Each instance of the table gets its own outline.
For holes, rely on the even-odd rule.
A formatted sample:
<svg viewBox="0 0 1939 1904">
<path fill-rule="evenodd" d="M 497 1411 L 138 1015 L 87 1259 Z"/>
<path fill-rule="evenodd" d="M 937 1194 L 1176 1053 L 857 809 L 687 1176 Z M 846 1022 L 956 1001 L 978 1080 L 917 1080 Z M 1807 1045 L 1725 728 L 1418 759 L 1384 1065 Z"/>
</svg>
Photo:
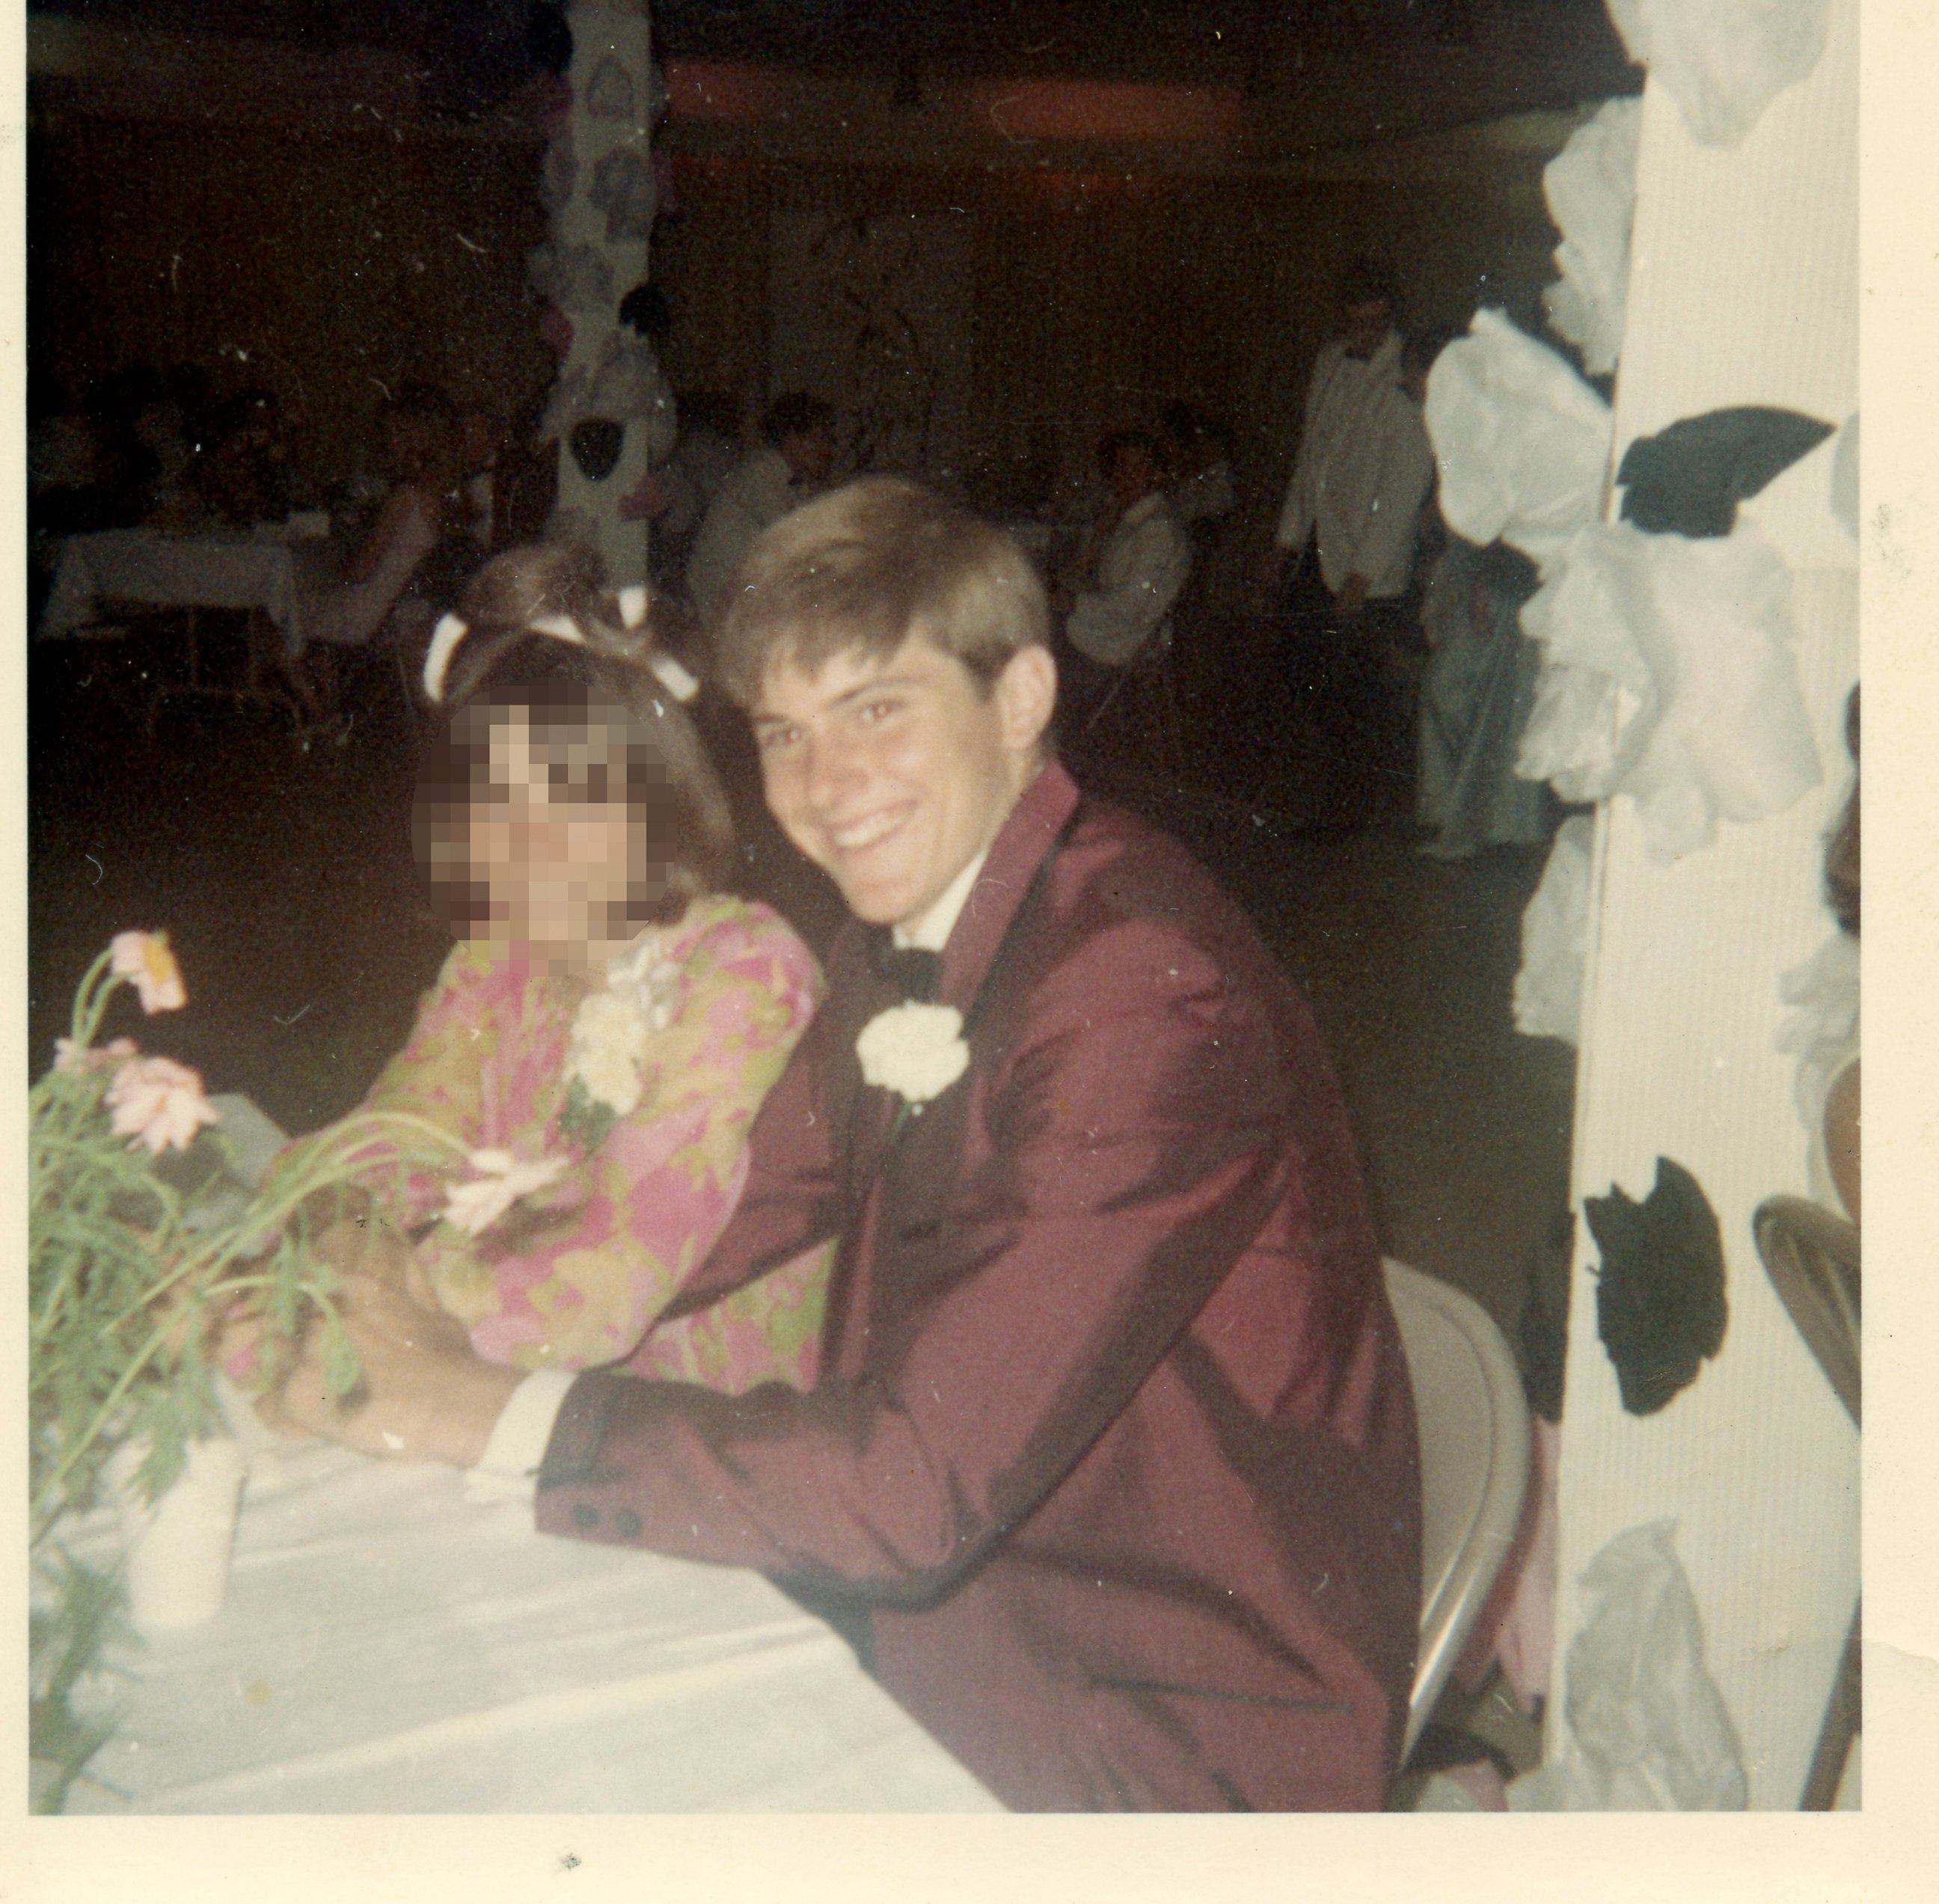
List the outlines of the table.
<svg viewBox="0 0 1939 1904">
<path fill-rule="evenodd" d="M 198 1813 L 996 1811 L 997 1801 L 864 1673 L 845 1642 L 759 1574 L 539 1535 L 528 1505 L 473 1505 L 454 1470 L 379 1463 L 319 1442 L 254 1453 L 227 1601 L 214 1622 L 188 1633 L 151 1635 L 119 1731 L 70 1796 L 70 1812 Z M 81 1556 L 110 1538 L 98 1516 L 74 1543 Z"/>
<path fill-rule="evenodd" d="M 102 602 L 132 602 L 160 608 L 212 608 L 260 611 L 288 638 L 298 617 L 298 544 L 240 535 L 177 538 L 136 528 L 71 536 L 63 543 L 38 632 L 42 638 L 69 635 L 96 620 Z"/>
</svg>

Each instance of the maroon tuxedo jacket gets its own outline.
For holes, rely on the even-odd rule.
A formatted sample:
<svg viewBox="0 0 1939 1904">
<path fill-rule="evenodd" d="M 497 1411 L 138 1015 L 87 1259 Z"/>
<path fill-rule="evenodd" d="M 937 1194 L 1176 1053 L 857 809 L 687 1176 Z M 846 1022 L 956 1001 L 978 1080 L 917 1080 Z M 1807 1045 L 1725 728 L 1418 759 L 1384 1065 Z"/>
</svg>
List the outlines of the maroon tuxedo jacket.
<svg viewBox="0 0 1939 1904">
<path fill-rule="evenodd" d="M 1412 1403 L 1340 1098 L 1305 1004 L 1237 909 L 1181 848 L 1127 815 L 1090 806 L 1055 763 L 1034 781 L 997 840 L 944 955 L 942 998 L 966 1014 L 970 1070 L 913 1117 L 860 1079 L 854 1044 L 862 1025 L 892 1002 L 854 925 L 833 948 L 828 1001 L 755 1122 L 741 1205 L 681 1303 L 690 1308 L 839 1233 L 820 1385 L 808 1395 L 769 1385 L 740 1398 L 609 1373 L 582 1376 L 566 1397 L 539 1479 L 542 1528 L 767 1570 L 810 1595 L 852 1594 L 869 1606 L 877 1677 L 925 1726 L 1012 1808 L 1366 1808 L 1381 1804 L 1403 1730 L 1419 1613 L 1418 1485 Z"/>
</svg>

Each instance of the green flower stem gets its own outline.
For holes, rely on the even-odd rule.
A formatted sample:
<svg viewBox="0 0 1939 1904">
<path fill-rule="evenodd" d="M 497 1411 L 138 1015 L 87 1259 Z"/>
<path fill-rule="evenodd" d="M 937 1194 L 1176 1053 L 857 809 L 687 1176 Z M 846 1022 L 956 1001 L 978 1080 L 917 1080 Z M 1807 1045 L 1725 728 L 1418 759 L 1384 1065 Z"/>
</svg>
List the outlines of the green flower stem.
<svg viewBox="0 0 1939 1904">
<path fill-rule="evenodd" d="M 124 982 L 118 975 L 110 976 L 104 986 L 99 982 L 111 965 L 114 955 L 112 943 L 92 963 L 78 989 L 71 1028 L 72 1039 L 78 1046 L 91 1046 L 105 1010 L 106 1001 L 117 986 Z"/>
</svg>

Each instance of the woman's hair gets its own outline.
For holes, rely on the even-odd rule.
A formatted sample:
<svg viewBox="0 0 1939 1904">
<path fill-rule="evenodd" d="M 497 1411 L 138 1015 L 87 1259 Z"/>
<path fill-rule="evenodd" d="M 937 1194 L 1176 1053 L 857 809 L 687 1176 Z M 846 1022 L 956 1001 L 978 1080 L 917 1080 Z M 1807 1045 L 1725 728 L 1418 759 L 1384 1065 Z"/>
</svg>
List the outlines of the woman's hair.
<svg viewBox="0 0 1939 1904">
<path fill-rule="evenodd" d="M 648 839 L 646 875 L 629 898 L 629 918 L 638 925 L 671 922 L 695 897 L 723 888 L 734 873 L 736 842 L 728 801 L 691 720 L 650 667 L 653 641 L 647 625 L 629 631 L 592 551 L 565 546 L 534 545 L 510 550 L 483 565 L 466 590 L 456 613 L 467 629 L 449 666 L 444 700 L 452 711 L 446 733 L 427 751 L 420 774 L 413 833 L 421 861 L 449 905 L 467 910 L 478 894 L 454 891 L 465 860 L 454 848 L 467 810 L 492 787 L 492 733 L 516 711 L 525 716 L 535 758 L 543 755 L 553 799 L 626 803 Z M 577 641 L 533 626 L 537 621 L 577 631 Z"/>
<path fill-rule="evenodd" d="M 903 478 L 876 477 L 859 480 L 793 510 L 760 535 L 743 562 L 714 634 L 721 683 L 743 707 L 752 704 L 772 665 L 785 663 L 814 674 L 838 654 L 855 652 L 884 659 L 915 635 L 959 661 L 985 690 L 1021 648 L 1049 644 L 1049 621 L 1044 587 L 1028 559 L 1009 535 L 964 509 Z"/>
<path fill-rule="evenodd" d="M 1844 809 L 1827 846 L 1824 875 L 1827 900 L 1842 930 L 1855 937 L 1859 935 L 1861 883 L 1859 746 L 1860 724 L 1858 687 L 1852 687 L 1846 706 L 1846 742 L 1855 767 L 1854 784 Z"/>
</svg>

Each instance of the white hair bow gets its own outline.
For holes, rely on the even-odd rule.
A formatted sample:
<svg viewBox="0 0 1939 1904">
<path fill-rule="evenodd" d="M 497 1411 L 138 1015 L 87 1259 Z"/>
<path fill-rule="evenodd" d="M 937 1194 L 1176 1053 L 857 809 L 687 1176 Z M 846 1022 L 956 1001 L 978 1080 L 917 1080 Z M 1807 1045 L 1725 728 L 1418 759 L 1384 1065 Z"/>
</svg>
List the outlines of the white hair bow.
<svg viewBox="0 0 1939 1904">
<path fill-rule="evenodd" d="M 469 624 L 454 613 L 446 613 L 437 623 L 425 659 L 422 677 L 428 699 L 433 705 L 441 705 L 452 657 L 469 630 Z M 677 702 L 692 701 L 699 691 L 699 681 L 670 655 L 655 654 L 649 657 L 648 666 Z M 562 614 L 535 616 L 526 624 L 531 631 L 579 646 L 588 646 L 583 631 L 573 617 Z M 622 625 L 630 631 L 645 621 L 649 594 L 644 585 L 634 584 L 619 589 L 618 601 Z"/>
</svg>

